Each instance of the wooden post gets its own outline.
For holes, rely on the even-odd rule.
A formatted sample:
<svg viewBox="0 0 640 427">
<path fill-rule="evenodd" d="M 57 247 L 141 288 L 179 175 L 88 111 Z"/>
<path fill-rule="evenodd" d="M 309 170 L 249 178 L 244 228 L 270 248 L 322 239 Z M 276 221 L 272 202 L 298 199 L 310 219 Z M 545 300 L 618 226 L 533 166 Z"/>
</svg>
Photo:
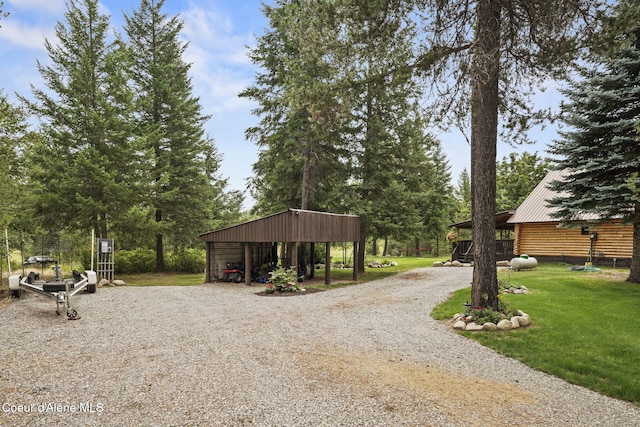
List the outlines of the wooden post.
<svg viewBox="0 0 640 427">
<path fill-rule="evenodd" d="M 315 257 L 315 243 L 311 242 L 313 243 L 310 243 L 310 279 L 314 279 L 315 277 L 315 266 L 316 262 Z"/>
<path fill-rule="evenodd" d="M 244 269 L 245 281 L 245 285 L 250 286 L 251 284 L 251 252 L 250 243 L 245 242 L 244 245 Z"/>
<path fill-rule="evenodd" d="M 206 242 L 206 250 L 205 271 L 205 283 L 209 283 L 213 281 L 212 278 L 213 275 L 211 271 L 211 252 L 213 244 L 213 242 Z"/>
<path fill-rule="evenodd" d="M 331 277 L 330 273 L 331 265 L 331 243 L 328 241 L 325 245 L 325 284 L 328 285 L 331 283 Z"/>
<path fill-rule="evenodd" d="M 359 261 L 357 256 L 356 256 L 358 249 L 358 242 L 353 241 L 354 246 L 353 253 L 354 253 L 353 272 L 353 273 L 352 277 L 354 281 L 358 281 L 358 271 L 359 267 L 358 262 Z"/>
</svg>

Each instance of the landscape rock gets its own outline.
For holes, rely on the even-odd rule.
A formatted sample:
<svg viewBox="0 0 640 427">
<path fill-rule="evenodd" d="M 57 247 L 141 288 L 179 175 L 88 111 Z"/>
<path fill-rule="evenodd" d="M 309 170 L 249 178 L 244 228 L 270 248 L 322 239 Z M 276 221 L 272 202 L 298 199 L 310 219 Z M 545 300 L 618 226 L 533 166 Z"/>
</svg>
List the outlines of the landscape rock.
<svg viewBox="0 0 640 427">
<path fill-rule="evenodd" d="M 497 324 L 497 328 L 500 330 L 510 330 L 512 327 L 511 321 L 507 320 L 508 319 L 503 319 Z"/>
<path fill-rule="evenodd" d="M 489 322 L 487 322 L 482 325 L 483 326 L 483 330 L 493 331 L 497 330 L 497 326 L 495 323 Z"/>
<path fill-rule="evenodd" d="M 499 267 L 508 267 L 510 266 L 510 262 L 507 260 L 503 260 L 501 261 L 497 261 L 496 264 Z"/>
<path fill-rule="evenodd" d="M 433 267 L 441 267 L 445 264 L 442 262 L 437 261 L 433 263 Z"/>
<path fill-rule="evenodd" d="M 510 321 L 513 329 L 519 328 L 520 327 L 519 318 L 518 316 L 515 316 L 511 317 Z"/>
<path fill-rule="evenodd" d="M 101 279 L 98 283 L 98 287 L 111 286 L 111 283 L 106 279 Z"/>
<path fill-rule="evenodd" d="M 465 330 L 470 331 L 482 331 L 483 329 L 483 325 L 480 325 L 472 322 L 472 323 L 467 324 Z"/>
<path fill-rule="evenodd" d="M 461 267 L 462 265 L 461 261 L 455 260 L 451 262 L 451 266 L 456 267 Z"/>
<path fill-rule="evenodd" d="M 467 326 L 465 322 L 461 320 L 459 320 L 454 323 L 453 328 L 456 330 L 465 330 L 466 326 Z"/>
<path fill-rule="evenodd" d="M 122 280 L 114 280 L 112 281 L 113 285 L 118 286 L 125 286 L 126 284 L 127 283 Z"/>
</svg>

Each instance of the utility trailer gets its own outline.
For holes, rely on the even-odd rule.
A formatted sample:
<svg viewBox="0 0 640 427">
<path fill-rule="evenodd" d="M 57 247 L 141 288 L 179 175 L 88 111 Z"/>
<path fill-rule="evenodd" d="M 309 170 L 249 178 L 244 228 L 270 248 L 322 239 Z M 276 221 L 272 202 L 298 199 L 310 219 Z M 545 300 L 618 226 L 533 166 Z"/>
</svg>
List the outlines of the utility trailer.
<svg viewBox="0 0 640 427">
<path fill-rule="evenodd" d="M 87 270 L 83 273 L 73 270 L 73 278 L 69 279 L 50 281 L 39 280 L 39 276 L 35 273 L 31 273 L 27 276 L 11 275 L 9 278 L 9 287 L 13 296 L 19 298 L 22 291 L 30 292 L 56 300 L 56 314 L 61 315 L 61 309 L 65 309 L 68 320 L 75 320 L 80 318 L 76 310 L 71 305 L 70 298 L 82 291 L 95 294 L 97 286 L 97 273 L 91 270 Z"/>
</svg>

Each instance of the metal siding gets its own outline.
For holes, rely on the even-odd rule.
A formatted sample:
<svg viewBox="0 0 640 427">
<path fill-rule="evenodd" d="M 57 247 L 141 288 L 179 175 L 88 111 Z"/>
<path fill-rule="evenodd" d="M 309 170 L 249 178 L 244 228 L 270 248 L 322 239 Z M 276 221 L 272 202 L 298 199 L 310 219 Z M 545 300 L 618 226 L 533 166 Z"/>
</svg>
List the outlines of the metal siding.
<svg viewBox="0 0 640 427">
<path fill-rule="evenodd" d="M 553 181 L 561 181 L 568 172 L 563 170 L 552 170 L 542 180 L 516 210 L 515 214 L 506 222 L 511 223 L 527 223 L 550 222 L 556 222 L 559 220 L 550 216 L 559 209 L 555 207 L 549 207 L 547 200 L 563 195 L 563 193 L 555 193 L 547 187 Z M 584 214 L 578 220 L 596 220 L 600 217 L 594 214 Z"/>
<path fill-rule="evenodd" d="M 351 215 L 344 215 L 302 210 L 290 210 L 286 211 L 242 224 L 200 235 L 205 242 L 309 242 L 350 242 L 359 240 L 360 227 L 359 217 Z"/>
</svg>

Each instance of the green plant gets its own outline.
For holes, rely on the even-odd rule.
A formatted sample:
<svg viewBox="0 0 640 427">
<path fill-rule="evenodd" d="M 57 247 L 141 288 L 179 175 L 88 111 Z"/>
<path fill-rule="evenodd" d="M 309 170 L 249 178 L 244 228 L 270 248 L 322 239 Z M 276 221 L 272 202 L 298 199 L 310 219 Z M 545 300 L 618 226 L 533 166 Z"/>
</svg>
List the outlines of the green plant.
<svg viewBox="0 0 640 427">
<path fill-rule="evenodd" d="M 476 324 L 482 324 L 490 322 L 496 324 L 501 321 L 504 317 L 502 313 L 495 311 L 491 307 L 479 308 L 470 310 Z"/>
<path fill-rule="evenodd" d="M 269 273 L 270 277 L 265 289 L 266 293 L 283 292 L 297 292 L 301 289 L 298 284 L 296 271 L 293 267 L 286 269 L 281 267 Z"/>
</svg>

